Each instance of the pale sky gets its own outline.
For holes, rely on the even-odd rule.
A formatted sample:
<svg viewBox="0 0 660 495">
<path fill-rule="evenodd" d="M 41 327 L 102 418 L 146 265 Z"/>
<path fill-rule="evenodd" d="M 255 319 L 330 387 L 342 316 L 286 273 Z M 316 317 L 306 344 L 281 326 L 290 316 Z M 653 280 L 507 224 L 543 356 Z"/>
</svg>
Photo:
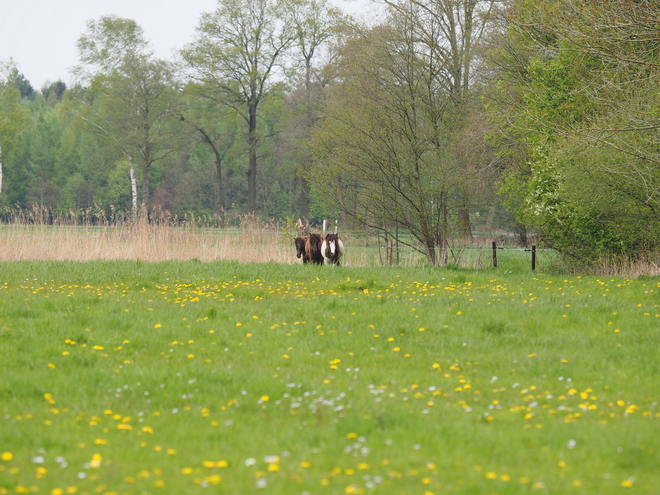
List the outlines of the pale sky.
<svg viewBox="0 0 660 495">
<path fill-rule="evenodd" d="M 169 59 L 174 51 L 193 41 L 201 13 L 214 11 L 218 0 L 0 0 L 0 62 L 8 62 L 10 57 L 36 90 L 40 90 L 47 81 L 53 82 L 62 79 L 68 86 L 71 82 L 71 68 L 78 63 L 77 40 L 86 30 L 86 21 L 96 20 L 105 15 L 114 15 L 135 20 L 142 28 L 157 57 Z M 332 0 L 348 13 L 358 14 L 365 0 Z"/>
</svg>

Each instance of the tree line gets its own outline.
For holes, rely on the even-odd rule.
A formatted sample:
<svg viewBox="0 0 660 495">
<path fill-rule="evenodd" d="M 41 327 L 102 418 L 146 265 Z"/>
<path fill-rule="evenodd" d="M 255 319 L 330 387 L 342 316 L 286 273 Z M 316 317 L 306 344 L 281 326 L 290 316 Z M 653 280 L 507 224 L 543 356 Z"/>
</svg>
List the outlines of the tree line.
<svg viewBox="0 0 660 495">
<path fill-rule="evenodd" d="M 219 0 L 215 11 L 201 15 L 194 40 L 171 61 L 156 58 L 142 29 L 132 20 L 109 16 L 89 21 L 77 44 L 79 58 L 71 87 L 58 80 L 36 92 L 12 62 L 0 66 L 0 209 L 33 204 L 63 212 L 95 206 L 137 217 L 157 209 L 178 214 L 215 214 L 223 226 L 245 213 L 267 218 L 340 218 L 344 226 L 358 226 L 421 250 L 432 265 L 447 263 L 450 242 L 471 240 L 475 225 L 488 230 L 500 225 L 524 234 L 529 229 L 571 259 L 581 262 L 610 256 L 639 257 L 657 249 L 659 176 L 657 80 L 660 56 L 660 5 L 646 0 L 554 0 L 540 3 L 529 0 L 382 0 L 382 16 L 364 24 L 322 0 Z"/>
</svg>

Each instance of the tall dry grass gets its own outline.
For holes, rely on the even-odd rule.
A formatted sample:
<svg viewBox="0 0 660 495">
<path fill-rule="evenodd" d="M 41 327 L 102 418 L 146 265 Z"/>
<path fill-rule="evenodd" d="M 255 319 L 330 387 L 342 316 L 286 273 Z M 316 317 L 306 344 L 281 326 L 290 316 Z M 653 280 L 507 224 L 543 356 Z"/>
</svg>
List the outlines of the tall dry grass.
<svg viewBox="0 0 660 495">
<path fill-rule="evenodd" d="M 250 215 L 238 217 L 236 227 L 220 228 L 218 219 L 210 216 L 204 217 L 186 216 L 180 219 L 166 211 L 155 210 L 146 218 L 134 221 L 111 210 L 107 212 L 99 208 L 61 214 L 54 214 L 46 209 L 35 206 L 30 209 L 13 209 L 0 212 L 0 261 L 43 260 L 67 261 L 130 260 L 149 262 L 196 260 L 202 261 L 227 260 L 249 263 L 275 262 L 285 264 L 300 264 L 301 260 L 296 258 L 293 239 L 296 234 L 295 224 L 289 222 L 263 222 Z M 625 258 L 599 260 L 587 266 L 568 263 L 555 253 L 540 255 L 548 260 L 541 269 L 564 273 L 582 273 L 604 276 L 617 276 L 633 278 L 660 275 L 660 253 L 650 253 L 646 258 L 633 260 Z M 469 269 L 487 269 L 492 266 L 491 239 L 496 239 L 499 245 L 515 246 L 509 233 L 496 233 L 492 236 L 477 238 L 468 245 L 455 244 L 450 247 L 449 264 Z M 342 264 L 355 267 L 386 266 L 386 247 L 382 240 L 365 235 L 341 234 L 347 248 Z M 407 267 L 427 266 L 428 262 L 421 253 L 411 248 L 403 247 L 394 254 L 394 264 Z M 527 253 L 499 252 L 501 268 L 512 269 L 518 257 L 522 271 L 527 269 Z"/>
<path fill-rule="evenodd" d="M 154 262 L 169 260 L 190 260 L 195 259 L 206 262 L 216 260 L 235 260 L 241 262 L 264 262 L 293 263 L 297 261 L 293 247 L 280 233 L 261 229 L 221 230 L 181 228 L 136 223 L 128 226 L 109 227 L 54 226 L 13 224 L 0 226 L 0 260 L 59 260 L 80 261 L 121 259 Z"/>
<path fill-rule="evenodd" d="M 251 215 L 237 217 L 234 227 L 220 228 L 218 218 L 187 215 L 181 218 L 157 209 L 135 221 L 112 210 L 108 211 L 98 207 L 85 210 L 56 213 L 35 205 L 28 209 L 13 208 L 0 211 L 0 261 L 35 260 L 78 261 L 107 260 L 138 260 L 148 262 L 175 260 L 197 260 L 205 262 L 216 260 L 230 260 L 246 263 L 276 262 L 286 264 L 301 264 L 301 260 L 295 257 L 294 239 L 297 230 L 293 222 L 281 221 L 264 222 Z M 376 250 L 368 241 L 351 235 L 341 235 L 349 247 L 343 263 L 352 266 L 371 266 L 380 264 Z M 419 256 L 410 252 L 402 264 L 410 266 L 419 264 Z"/>
</svg>

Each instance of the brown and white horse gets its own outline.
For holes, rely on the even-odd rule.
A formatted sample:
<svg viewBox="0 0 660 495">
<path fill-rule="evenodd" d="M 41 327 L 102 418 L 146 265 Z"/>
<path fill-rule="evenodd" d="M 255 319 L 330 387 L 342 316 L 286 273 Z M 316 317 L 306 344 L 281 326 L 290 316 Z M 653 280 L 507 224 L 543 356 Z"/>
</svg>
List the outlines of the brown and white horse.
<svg viewBox="0 0 660 495">
<path fill-rule="evenodd" d="M 331 234 L 327 234 L 321 245 L 321 250 L 324 261 L 328 262 L 335 265 L 340 265 L 340 259 L 344 252 L 343 242 L 337 234 L 329 233 Z"/>
</svg>

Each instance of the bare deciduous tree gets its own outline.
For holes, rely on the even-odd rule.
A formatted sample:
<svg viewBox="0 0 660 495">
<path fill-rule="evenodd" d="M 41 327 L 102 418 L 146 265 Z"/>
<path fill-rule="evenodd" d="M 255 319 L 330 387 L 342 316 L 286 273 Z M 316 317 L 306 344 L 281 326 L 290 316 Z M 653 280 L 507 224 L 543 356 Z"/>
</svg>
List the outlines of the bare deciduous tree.
<svg viewBox="0 0 660 495">
<path fill-rule="evenodd" d="M 271 0 L 222 0 L 216 11 L 203 15 L 198 30 L 198 38 L 181 53 L 191 70 L 190 75 L 205 91 L 206 97 L 235 109 L 243 118 L 247 126 L 247 140 L 248 162 L 247 170 L 248 194 L 247 212 L 254 213 L 257 208 L 257 168 L 259 138 L 258 125 L 260 105 L 272 92 L 276 74 L 285 51 L 291 44 L 294 34 L 290 27 L 278 13 L 277 5 Z"/>
</svg>

